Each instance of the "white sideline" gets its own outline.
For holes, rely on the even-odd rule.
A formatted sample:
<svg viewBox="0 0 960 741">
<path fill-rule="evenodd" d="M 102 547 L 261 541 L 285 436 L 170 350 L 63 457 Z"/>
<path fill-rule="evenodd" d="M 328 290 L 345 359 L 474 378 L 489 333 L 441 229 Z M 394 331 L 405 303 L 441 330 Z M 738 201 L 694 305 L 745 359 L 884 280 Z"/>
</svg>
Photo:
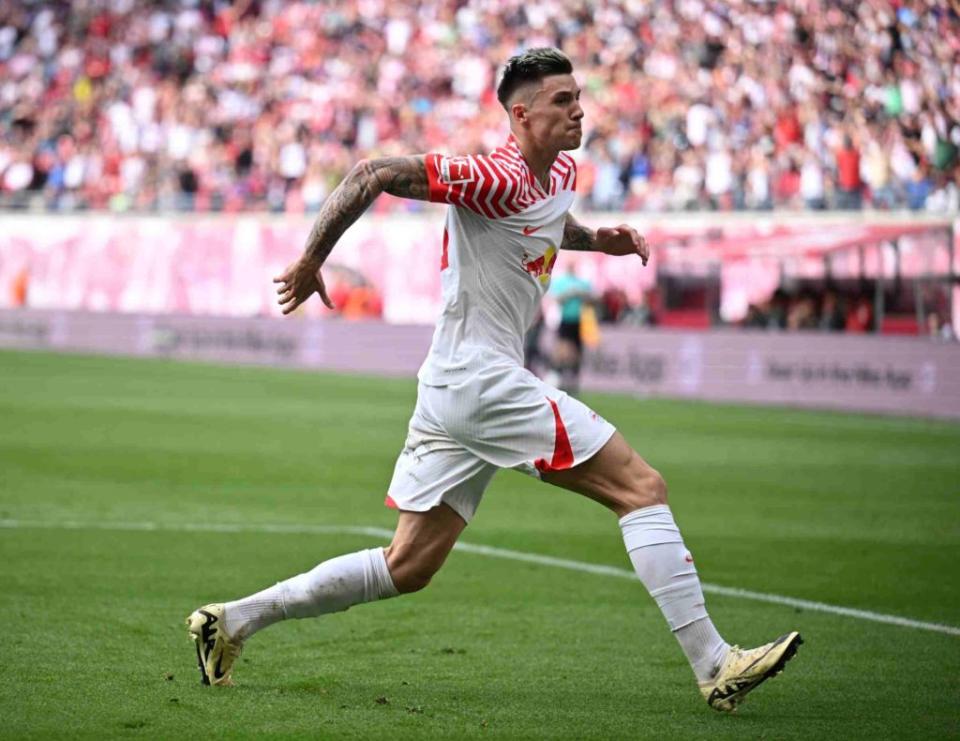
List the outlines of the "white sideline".
<svg viewBox="0 0 960 741">
<path fill-rule="evenodd" d="M 103 530 L 131 532 L 140 531 L 305 534 L 349 534 L 391 539 L 393 531 L 383 528 L 367 526 L 283 524 L 207 524 L 109 521 L 97 522 L 0 519 L 0 528 L 21 529 Z M 704 592 L 743 599 L 770 603 L 904 627 L 956 636 L 960 636 L 960 627 L 938 623 L 934 623 L 796 598 L 712 584 L 702 583 Z M 626 569 L 458 541 L 454 548 L 462 552 L 547 566 L 581 572 L 636 580 L 634 572 Z"/>
</svg>

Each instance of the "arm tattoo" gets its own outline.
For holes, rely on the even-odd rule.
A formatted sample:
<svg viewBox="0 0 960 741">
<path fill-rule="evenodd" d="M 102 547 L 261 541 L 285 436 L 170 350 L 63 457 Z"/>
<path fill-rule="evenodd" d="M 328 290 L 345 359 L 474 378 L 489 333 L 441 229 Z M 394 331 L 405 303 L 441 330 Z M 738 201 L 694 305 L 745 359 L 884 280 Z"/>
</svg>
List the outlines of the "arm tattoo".
<svg viewBox="0 0 960 741">
<path fill-rule="evenodd" d="M 312 228 L 307 241 L 305 256 L 320 265 L 324 262 L 341 236 L 371 204 L 380 193 L 386 192 L 396 196 L 420 200 L 428 200 L 429 187 L 424 156 L 381 158 L 362 161 L 356 165 L 326 200 Z"/>
<path fill-rule="evenodd" d="M 596 235 L 594 231 L 582 225 L 574 219 L 571 215 L 567 214 L 565 223 L 561 249 L 580 251 L 591 251 L 595 250 L 596 244 Z"/>
</svg>

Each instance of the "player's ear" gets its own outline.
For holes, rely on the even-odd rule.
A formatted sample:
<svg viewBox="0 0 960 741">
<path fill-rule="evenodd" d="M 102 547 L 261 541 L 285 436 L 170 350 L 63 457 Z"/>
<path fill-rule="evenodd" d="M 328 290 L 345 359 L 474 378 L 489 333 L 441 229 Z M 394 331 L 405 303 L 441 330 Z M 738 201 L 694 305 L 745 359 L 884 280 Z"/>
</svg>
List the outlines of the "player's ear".
<svg viewBox="0 0 960 741">
<path fill-rule="evenodd" d="M 527 121 L 528 117 L 526 104 L 521 101 L 516 101 L 511 104 L 510 108 L 511 118 L 518 123 L 523 123 Z"/>
</svg>

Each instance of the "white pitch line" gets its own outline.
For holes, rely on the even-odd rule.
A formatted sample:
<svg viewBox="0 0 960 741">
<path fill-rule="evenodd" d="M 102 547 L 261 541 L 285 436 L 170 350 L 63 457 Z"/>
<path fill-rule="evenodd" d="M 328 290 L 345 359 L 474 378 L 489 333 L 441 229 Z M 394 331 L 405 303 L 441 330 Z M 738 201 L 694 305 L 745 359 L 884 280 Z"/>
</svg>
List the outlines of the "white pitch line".
<svg viewBox="0 0 960 741">
<path fill-rule="evenodd" d="M 902 617 L 785 596 L 707 583 L 701 583 L 702 589 L 706 593 L 789 606 L 797 608 L 840 615 L 870 621 L 960 636 L 960 627 L 937 623 L 926 622 Z M 616 567 L 575 561 L 530 553 L 460 542 L 453 548 L 466 552 L 589 573 L 631 579 L 637 578 L 633 571 Z"/>
<path fill-rule="evenodd" d="M 393 530 L 369 526 L 282 524 L 215 524 L 169 523 L 142 521 L 136 522 L 97 522 L 0 519 L 0 529 L 32 529 L 99 530 L 130 532 L 195 532 L 293 534 L 349 534 L 391 539 Z M 711 584 L 702 583 L 703 592 L 713 594 L 787 606 L 881 623 L 951 635 L 960 636 L 960 627 L 939 623 L 926 622 L 902 617 L 785 596 Z M 453 548 L 462 552 L 587 573 L 636 580 L 634 572 L 626 569 L 459 541 Z"/>
</svg>

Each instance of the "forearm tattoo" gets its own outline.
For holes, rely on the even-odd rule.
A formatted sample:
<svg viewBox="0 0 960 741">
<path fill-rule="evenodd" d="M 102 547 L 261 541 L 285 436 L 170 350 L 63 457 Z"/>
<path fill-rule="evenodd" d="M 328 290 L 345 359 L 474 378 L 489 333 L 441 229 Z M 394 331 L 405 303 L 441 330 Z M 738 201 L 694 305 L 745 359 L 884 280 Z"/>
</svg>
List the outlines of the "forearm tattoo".
<svg viewBox="0 0 960 741">
<path fill-rule="evenodd" d="M 580 251 L 592 251 L 596 249 L 596 235 L 594 231 L 582 225 L 572 217 L 568 215 L 565 222 L 563 240 L 562 238 L 561 249 Z"/>
<path fill-rule="evenodd" d="M 305 256 L 320 265 L 324 262 L 341 236 L 371 204 L 380 193 L 385 192 L 396 196 L 420 200 L 428 200 L 429 186 L 424 159 L 420 156 L 380 158 L 362 161 L 356 165 L 326 200 L 311 230 L 307 242 Z"/>
</svg>

